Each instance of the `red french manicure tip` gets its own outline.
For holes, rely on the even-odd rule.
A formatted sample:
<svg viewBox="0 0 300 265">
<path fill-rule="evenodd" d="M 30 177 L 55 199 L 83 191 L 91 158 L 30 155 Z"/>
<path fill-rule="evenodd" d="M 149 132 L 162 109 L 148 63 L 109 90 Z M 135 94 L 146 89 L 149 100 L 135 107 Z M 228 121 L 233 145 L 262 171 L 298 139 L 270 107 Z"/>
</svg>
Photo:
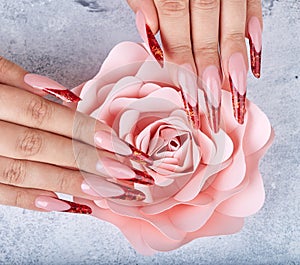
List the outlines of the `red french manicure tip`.
<svg viewBox="0 0 300 265">
<path fill-rule="evenodd" d="M 234 115 L 235 119 L 237 120 L 239 124 L 243 124 L 244 122 L 244 116 L 246 112 L 245 102 L 246 98 L 246 92 L 242 95 L 239 93 L 237 89 L 234 85 L 230 76 L 229 77 L 230 85 L 232 96 L 232 100 Z"/>
<path fill-rule="evenodd" d="M 72 202 L 65 200 L 60 199 L 60 201 L 62 201 L 66 203 L 70 206 L 70 209 L 63 211 L 64 212 L 72 213 L 85 214 L 92 214 L 92 210 L 89 206 L 80 204 L 73 202 Z"/>
<path fill-rule="evenodd" d="M 133 153 L 129 155 L 128 158 L 141 164 L 152 165 L 153 165 L 153 159 L 148 155 L 133 146 L 134 145 L 128 144 L 132 152 Z"/>
<path fill-rule="evenodd" d="M 145 185 L 154 185 L 155 181 L 152 176 L 149 175 L 145 172 L 134 169 L 135 174 L 136 174 L 135 178 L 129 179 L 124 179 L 124 180 Z"/>
<path fill-rule="evenodd" d="M 67 89 L 61 90 L 62 89 L 44 88 L 43 91 L 47 92 L 47 93 L 52 95 L 66 102 L 70 102 L 77 103 L 82 99 L 76 95 L 71 91 Z"/>
<path fill-rule="evenodd" d="M 131 201 L 141 201 L 145 200 L 146 197 L 144 193 L 138 190 L 134 190 L 128 187 L 119 185 L 124 191 L 124 194 L 117 196 L 110 197 L 110 199 L 117 199 Z"/>
<path fill-rule="evenodd" d="M 149 46 L 152 53 L 155 58 L 162 68 L 164 65 L 164 56 L 163 52 L 150 27 L 148 26 L 150 25 L 145 24 L 146 28 L 146 32 Z"/>
<path fill-rule="evenodd" d="M 195 129 L 199 129 L 200 127 L 200 123 L 198 115 L 198 110 L 196 106 L 194 107 L 189 104 L 185 97 L 181 89 L 181 94 L 185 110 L 189 119 L 191 123 Z"/>
<path fill-rule="evenodd" d="M 251 69 L 253 74 L 256 78 L 260 78 L 261 66 L 261 49 L 260 52 L 258 52 L 256 51 L 255 46 L 250 36 L 249 37 L 250 54 L 251 64 Z"/>
</svg>

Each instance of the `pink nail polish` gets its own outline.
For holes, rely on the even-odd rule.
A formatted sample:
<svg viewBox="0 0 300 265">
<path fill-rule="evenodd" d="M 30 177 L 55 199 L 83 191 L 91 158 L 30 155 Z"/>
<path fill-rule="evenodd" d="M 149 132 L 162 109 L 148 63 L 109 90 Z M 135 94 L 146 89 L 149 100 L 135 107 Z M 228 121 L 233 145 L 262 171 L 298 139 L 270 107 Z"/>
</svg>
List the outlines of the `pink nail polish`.
<svg viewBox="0 0 300 265">
<path fill-rule="evenodd" d="M 68 201 L 46 196 L 38 196 L 35 200 L 35 206 L 38 208 L 43 209 L 49 211 L 68 212 L 71 213 L 90 214 L 92 213 L 92 209 L 88 206 Z"/>
<path fill-rule="evenodd" d="M 206 68 L 203 73 L 202 80 L 203 78 L 203 86 L 206 104 L 208 114 L 208 118 L 211 129 L 216 133 L 219 131 L 220 123 L 220 118 L 221 96 L 222 95 L 221 88 L 221 80 L 218 68 L 216 66 L 212 65 Z"/>
<path fill-rule="evenodd" d="M 88 188 L 90 189 L 98 195 L 96 196 L 106 197 L 110 198 L 111 197 L 119 196 L 124 194 L 124 190 L 117 184 L 116 183 L 112 183 L 104 179 L 103 177 L 90 174 L 87 173 L 83 175 L 85 176 L 84 186 L 85 190 L 81 189 L 85 192 Z"/>
<path fill-rule="evenodd" d="M 181 65 L 178 70 L 178 82 L 181 89 L 184 106 L 190 121 L 195 129 L 199 129 L 200 123 L 199 119 L 198 106 L 198 93 L 197 78 L 193 71 L 192 67 L 190 65 L 186 64 L 185 65 Z"/>
<path fill-rule="evenodd" d="M 135 175 L 135 177 L 130 179 L 123 179 L 130 182 L 137 183 L 145 185 L 154 185 L 155 181 L 150 175 L 145 172 L 134 169 Z"/>
<path fill-rule="evenodd" d="M 146 24 L 145 16 L 144 16 L 143 12 L 139 10 L 136 14 L 136 25 L 141 37 L 145 43 L 147 43 L 149 47 L 152 54 L 160 65 L 162 68 L 164 64 L 164 55 L 162 50 L 151 29 L 148 24 Z"/>
<path fill-rule="evenodd" d="M 250 51 L 251 65 L 251 69 L 253 74 L 256 78 L 260 78 L 261 65 L 261 61 L 262 41 L 262 31 L 260 23 L 258 18 L 254 16 L 250 19 L 248 24 L 249 40 Z"/>
<path fill-rule="evenodd" d="M 232 100 L 234 115 L 236 119 L 240 124 L 244 124 L 244 116 L 246 111 L 245 107 L 246 93 L 246 86 L 247 72 L 246 67 L 243 56 L 241 53 L 235 53 L 230 57 L 229 62 L 229 77 L 230 85 L 232 96 Z"/>
<path fill-rule="evenodd" d="M 23 81 L 34 88 L 41 90 L 58 98 L 66 102 L 72 102 L 76 103 L 80 101 L 81 99 L 71 91 L 66 88 L 55 81 L 48 78 L 44 76 L 42 76 L 35 74 L 26 74 Z"/>
<path fill-rule="evenodd" d="M 83 181 L 81 185 L 81 190 L 85 193 L 89 195 L 99 197 L 99 194 L 95 191 L 84 181 Z"/>
<path fill-rule="evenodd" d="M 51 211 L 65 211 L 70 209 L 71 208 L 70 205 L 58 199 L 50 197 L 44 196 L 40 196 L 36 198 L 35 203 L 36 207 L 46 210 Z"/>
<path fill-rule="evenodd" d="M 129 144 L 117 137 L 108 132 L 104 131 L 100 131 L 95 134 L 94 138 L 96 146 L 102 148 L 106 150 L 126 157 L 142 164 L 146 164 L 151 165 L 153 164 L 153 160 L 146 154 Z"/>
<path fill-rule="evenodd" d="M 102 157 L 98 162 L 96 166 L 96 170 L 101 174 L 105 176 L 109 175 L 109 176 L 122 179 L 123 178 L 127 179 L 129 178 L 130 179 L 135 177 L 135 174 L 133 170 L 129 167 L 128 166 L 117 161 L 106 157 Z"/>
<path fill-rule="evenodd" d="M 146 197 L 144 193 L 138 190 L 135 190 L 125 186 L 119 186 L 124 190 L 124 194 L 119 196 L 111 197 L 111 199 L 116 199 L 132 201 L 143 201 Z"/>
</svg>

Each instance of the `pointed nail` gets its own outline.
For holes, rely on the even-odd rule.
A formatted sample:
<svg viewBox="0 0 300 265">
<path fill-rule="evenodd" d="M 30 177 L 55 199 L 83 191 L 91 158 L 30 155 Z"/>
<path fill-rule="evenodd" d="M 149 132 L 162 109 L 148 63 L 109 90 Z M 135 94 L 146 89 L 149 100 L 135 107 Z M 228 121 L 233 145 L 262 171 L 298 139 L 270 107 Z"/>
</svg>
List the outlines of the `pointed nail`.
<svg viewBox="0 0 300 265">
<path fill-rule="evenodd" d="M 234 116 L 238 123 L 243 124 L 244 122 L 244 117 L 246 110 L 245 106 L 246 94 L 246 84 L 247 72 L 246 67 L 243 56 L 241 53 L 235 53 L 230 57 L 229 62 L 229 77 L 230 85 L 232 96 L 232 102 L 233 106 Z"/>
<path fill-rule="evenodd" d="M 198 93 L 197 78 L 193 71 L 192 67 L 190 65 L 186 64 L 185 65 L 181 65 L 178 70 L 178 82 L 181 89 L 181 92 L 184 105 L 186 112 L 191 123 L 195 129 L 199 129 L 200 125 L 198 109 Z"/>
<path fill-rule="evenodd" d="M 150 27 L 146 22 L 145 17 L 142 11 L 138 10 L 136 14 L 136 24 L 141 37 L 142 37 L 143 41 L 148 44 L 149 47 L 152 54 L 160 65 L 162 68 L 164 65 L 164 56 L 163 51 L 161 48 Z"/>
<path fill-rule="evenodd" d="M 92 213 L 92 209 L 88 206 L 60 199 L 46 196 L 38 196 L 35 200 L 35 206 L 38 208 L 43 209 L 49 211 L 68 212 L 71 213 L 90 214 Z"/>
<path fill-rule="evenodd" d="M 204 70 L 202 80 L 203 78 L 203 85 L 206 104 L 208 114 L 208 118 L 210 126 L 214 133 L 218 133 L 220 126 L 220 118 L 221 96 L 221 80 L 218 68 L 216 66 L 212 65 L 210 66 L 209 66 Z"/>
<path fill-rule="evenodd" d="M 80 101 L 81 99 L 71 91 L 66 88 L 55 81 L 48 78 L 44 76 L 42 76 L 35 74 L 26 74 L 24 78 L 24 82 L 36 89 L 43 91 L 56 97 L 66 102 L 72 102 L 76 103 Z"/>
<path fill-rule="evenodd" d="M 261 61 L 262 41 L 262 31 L 260 23 L 257 17 L 252 17 L 249 21 L 248 27 L 249 37 L 250 54 L 251 64 L 251 69 L 253 74 L 256 78 L 260 78 L 261 66 Z"/>
<path fill-rule="evenodd" d="M 155 181 L 152 176 L 151 176 L 145 172 L 134 169 L 135 175 L 135 177 L 130 179 L 123 179 L 130 182 L 137 183 L 145 185 L 154 185 Z"/>
<path fill-rule="evenodd" d="M 104 179 L 103 177 L 85 173 L 84 175 L 85 179 L 84 183 L 83 181 L 82 191 L 86 193 L 94 196 L 93 192 L 98 196 L 110 198 L 110 197 L 119 196 L 124 194 L 124 191 L 118 184 L 110 182 Z"/>
<path fill-rule="evenodd" d="M 131 201 L 143 201 L 146 197 L 144 193 L 138 190 L 135 190 L 131 188 L 125 186 L 119 185 L 124 191 L 124 194 L 119 196 L 111 197 L 109 198 L 113 199 L 117 199 Z"/>
<path fill-rule="evenodd" d="M 117 161 L 106 157 L 103 157 L 97 162 L 96 169 L 99 173 L 104 175 L 105 176 L 109 175 L 110 176 L 116 178 L 120 178 L 131 179 L 135 177 L 135 174 L 133 170 L 129 167 L 128 166 Z"/>
<path fill-rule="evenodd" d="M 95 134 L 94 138 L 96 146 L 97 146 L 106 150 L 129 158 L 130 159 L 142 164 L 146 164 L 151 165 L 153 164 L 153 160 L 146 154 L 129 144 L 117 137 L 108 132 L 104 131 L 100 131 Z"/>
</svg>

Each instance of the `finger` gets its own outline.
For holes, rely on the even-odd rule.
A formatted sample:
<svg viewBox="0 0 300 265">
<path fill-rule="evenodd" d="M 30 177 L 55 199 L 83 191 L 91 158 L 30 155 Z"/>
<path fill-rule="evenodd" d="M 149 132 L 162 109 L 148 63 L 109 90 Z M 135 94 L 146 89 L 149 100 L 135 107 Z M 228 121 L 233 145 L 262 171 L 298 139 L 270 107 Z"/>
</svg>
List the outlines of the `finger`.
<svg viewBox="0 0 300 265">
<path fill-rule="evenodd" d="M 8 60 L 3 57 L 0 56 L 0 83 L 6 84 L 8 85 L 17 87 L 32 91 L 32 88 L 26 84 L 25 85 L 24 78 L 24 77 L 27 73 L 28 72 L 21 67 Z"/>
<path fill-rule="evenodd" d="M 97 120 L 82 113 L 73 111 L 65 106 L 60 105 L 16 88 L 3 85 L 0 85 L 0 98 L 1 102 L 0 107 L 0 120 L 4 120 L 13 123 L 23 125 L 27 127 L 35 128 L 77 140 L 93 146 L 96 138 L 96 134 L 100 132 L 106 132 L 111 137 L 106 137 L 105 141 L 102 145 L 103 149 L 119 154 L 141 163 L 152 164 L 153 161 L 145 154 L 116 137 L 114 131 L 107 125 L 98 121 Z M 80 145 L 78 151 L 77 155 L 81 153 L 82 149 Z M 78 144 L 73 147 L 78 149 Z M 101 143 L 97 145 L 101 148 Z M 124 147 L 127 151 L 124 153 Z"/>
<path fill-rule="evenodd" d="M 21 208 L 29 209 L 31 210 L 42 211 L 41 209 L 35 206 L 35 200 L 37 196 L 42 196 L 57 197 L 55 193 L 53 192 L 35 189 L 26 189 L 18 187 L 14 187 L 9 185 L 7 185 L 0 183 L 0 205 L 15 206 Z"/>
<path fill-rule="evenodd" d="M 220 117 L 221 93 L 220 59 L 218 50 L 219 36 L 219 24 L 220 2 L 219 0 L 204 1 L 202 0 L 191 0 L 190 2 L 193 48 L 193 52 L 198 74 L 201 78 L 200 82 L 205 94 L 208 113 L 211 128 L 213 129 L 215 133 L 219 131 Z"/>
<path fill-rule="evenodd" d="M 109 154 L 101 150 L 97 151 L 97 149 L 91 146 L 78 141 L 73 141 L 72 139 L 40 130 L 17 125 L 16 124 L 0 121 L 1 132 L 5 137 L 0 138 L 0 155 L 3 156 L 18 159 L 23 159 L 41 162 L 59 166 L 77 169 L 78 168 L 89 173 L 97 174 L 96 167 L 99 158 Z"/>
<path fill-rule="evenodd" d="M 246 52 L 245 37 L 246 11 L 247 4 L 245 0 L 229 0 L 227 1 L 221 1 L 221 53 L 223 70 L 227 79 L 229 80 L 230 87 L 232 94 L 232 100 L 234 116 L 240 124 L 244 124 L 244 116 L 246 111 L 245 106 L 247 73 L 248 69 L 247 50 Z"/>
<path fill-rule="evenodd" d="M 28 189 L 6 185 L 0 183 L 0 204 L 4 205 L 13 206 L 26 209 L 38 211 L 52 211 L 65 212 L 87 214 L 91 214 L 92 210 L 89 206 L 58 199 L 55 193 L 34 189 Z"/>
<path fill-rule="evenodd" d="M 136 13 L 138 12 L 136 11 L 142 11 L 145 17 L 146 22 L 149 26 L 154 34 L 156 34 L 159 28 L 157 14 L 155 6 L 153 2 L 153 0 L 142 0 L 144 1 L 136 0 L 127 0 L 128 3 L 132 10 Z"/>
<path fill-rule="evenodd" d="M 161 37 L 164 49 L 166 56 L 169 61 L 180 65 L 186 63 L 188 63 L 194 66 L 193 61 L 190 33 L 189 1 L 187 0 L 174 1 L 162 0 L 155 0 L 154 2 L 157 9 L 159 20 L 160 29 Z"/>
<path fill-rule="evenodd" d="M 75 170 L 57 167 L 52 165 L 39 163 L 31 161 L 14 159 L 4 157 L 0 157 L 0 183 L 17 187 L 30 188 L 53 191 L 72 195 L 78 197 L 94 200 L 105 197 L 110 198 L 115 198 L 119 196 L 123 196 L 130 190 L 131 194 L 136 194 L 140 195 L 140 193 L 132 189 L 124 189 L 122 185 L 118 185 L 107 181 L 104 178 Z"/>
<path fill-rule="evenodd" d="M 0 107 L 0 119 L 5 121 L 39 129 L 67 137 L 76 139 L 94 146 L 94 133 L 97 131 L 104 130 L 112 132 L 110 127 L 86 115 L 79 112 L 76 112 L 68 108 L 29 93 L 10 86 L 0 85 L 0 98 L 1 102 Z"/>
<path fill-rule="evenodd" d="M 247 20 L 246 35 L 249 39 L 250 53 L 250 61 L 251 69 L 253 74 L 256 78 L 260 78 L 261 66 L 262 39 L 262 29 L 263 25 L 262 16 L 262 6 L 260 0 L 248 0 L 247 5 Z"/>
</svg>

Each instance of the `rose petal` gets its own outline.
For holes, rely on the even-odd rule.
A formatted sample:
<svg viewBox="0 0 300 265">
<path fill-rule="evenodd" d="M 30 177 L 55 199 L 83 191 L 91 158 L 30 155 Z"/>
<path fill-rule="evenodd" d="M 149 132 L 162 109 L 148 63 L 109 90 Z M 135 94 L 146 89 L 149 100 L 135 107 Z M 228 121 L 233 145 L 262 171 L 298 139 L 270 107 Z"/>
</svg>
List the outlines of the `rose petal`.
<svg viewBox="0 0 300 265">
<path fill-rule="evenodd" d="M 266 145 L 262 149 L 251 155 L 246 157 L 246 161 L 247 169 L 245 180 L 243 182 L 246 182 L 246 186 L 242 183 L 241 186 L 245 186 L 242 190 L 235 195 L 229 199 L 223 202 L 217 209 L 221 213 L 233 216 L 240 217 L 244 217 L 253 214 L 259 210 L 262 206 L 264 201 L 265 196 L 263 184 L 260 172 L 259 173 L 258 167 L 260 158 L 263 156 L 271 144 L 273 140 L 274 135 L 272 132 L 272 136 Z"/>
</svg>

